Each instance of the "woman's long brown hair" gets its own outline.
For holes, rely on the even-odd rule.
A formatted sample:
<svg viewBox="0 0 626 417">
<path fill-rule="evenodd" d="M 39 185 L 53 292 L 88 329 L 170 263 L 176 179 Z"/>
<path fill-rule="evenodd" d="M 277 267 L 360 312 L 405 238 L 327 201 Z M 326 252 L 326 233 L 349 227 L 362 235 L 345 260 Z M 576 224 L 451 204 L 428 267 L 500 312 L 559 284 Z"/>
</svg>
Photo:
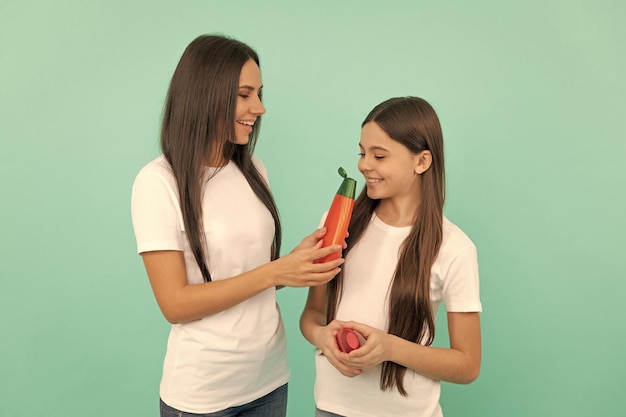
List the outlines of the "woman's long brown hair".
<svg viewBox="0 0 626 417">
<path fill-rule="evenodd" d="M 260 118 L 255 123 L 247 145 L 235 145 L 235 115 L 240 74 L 243 65 L 251 58 L 259 65 L 258 54 L 247 45 L 236 40 L 221 36 L 203 35 L 191 42 L 184 52 L 172 77 L 166 100 L 161 131 L 161 146 L 163 154 L 171 166 L 177 182 L 180 203 L 186 234 L 196 261 L 205 281 L 211 281 L 207 260 L 206 247 L 202 219 L 202 190 L 204 181 L 202 165 L 213 159 L 213 152 L 220 151 L 224 160 L 231 160 L 238 166 L 254 192 L 269 210 L 274 220 L 275 232 L 271 253 L 272 260 L 279 256 L 281 241 L 281 227 L 277 208 L 268 186 L 252 162 L 251 158 L 259 132 Z"/>
<path fill-rule="evenodd" d="M 428 149 L 432 155 L 432 163 L 429 169 L 422 174 L 421 200 L 416 215 L 416 221 L 401 248 L 389 295 L 389 333 L 413 342 L 431 345 L 435 336 L 434 320 L 430 299 L 430 276 L 432 266 L 441 246 L 442 235 L 443 208 L 445 196 L 445 186 L 443 140 L 439 119 L 431 105 L 419 97 L 400 97 L 390 99 L 376 106 L 363 121 L 362 126 L 373 121 L 393 139 L 404 145 L 415 154 Z M 355 201 L 344 258 L 363 235 L 380 200 L 369 199 L 365 187 Z M 406 368 L 393 362 L 383 362 L 380 383 L 383 390 L 396 388 L 403 396 L 407 395 L 403 382 Z M 342 273 L 327 285 L 327 322 L 334 319 L 342 293 L 343 277 Z"/>
</svg>

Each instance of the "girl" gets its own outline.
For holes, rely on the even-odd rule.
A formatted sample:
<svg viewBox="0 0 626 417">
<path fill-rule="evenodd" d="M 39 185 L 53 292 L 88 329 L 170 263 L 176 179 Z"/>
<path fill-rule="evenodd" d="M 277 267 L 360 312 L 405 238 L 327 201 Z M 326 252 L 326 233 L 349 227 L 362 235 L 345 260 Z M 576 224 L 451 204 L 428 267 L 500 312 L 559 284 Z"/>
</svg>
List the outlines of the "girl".
<svg viewBox="0 0 626 417">
<path fill-rule="evenodd" d="M 144 167 L 135 178 L 132 195 L 132 217 L 137 243 L 157 302 L 164 316 L 172 325 L 166 352 L 160 389 L 162 416 L 284 416 L 286 412 L 288 370 L 285 334 L 275 296 L 277 286 L 304 286 L 324 284 L 338 273 L 342 259 L 319 265 L 315 260 L 342 247 L 320 248 L 323 229 L 307 236 L 293 252 L 279 259 L 281 228 L 276 207 L 267 183 L 267 173 L 260 160 L 252 157 L 261 117 L 266 111 L 261 101 L 262 85 L 257 54 L 246 44 L 221 36 L 200 36 L 187 47 L 173 75 L 166 100 L 161 135 L 162 155 Z"/>
<path fill-rule="evenodd" d="M 343 272 L 326 285 L 310 288 L 307 303 L 301 318 L 301 328 L 304 335 L 321 352 L 316 358 L 315 398 L 318 416 L 442 416 L 439 400 L 441 380 L 457 383 L 471 383 L 479 374 L 481 355 L 479 314 L 480 310 L 476 248 L 463 232 L 443 216 L 444 192 L 443 138 L 439 121 L 432 107 L 422 99 L 414 97 L 391 98 L 375 107 L 363 122 L 358 167 L 365 179 L 366 187 L 357 199 L 349 229 Z M 446 308 L 451 348 L 433 348 L 435 315 L 442 300 Z M 336 335 L 343 326 L 358 331 L 367 339 L 361 347 L 348 353 L 339 351 Z"/>
</svg>

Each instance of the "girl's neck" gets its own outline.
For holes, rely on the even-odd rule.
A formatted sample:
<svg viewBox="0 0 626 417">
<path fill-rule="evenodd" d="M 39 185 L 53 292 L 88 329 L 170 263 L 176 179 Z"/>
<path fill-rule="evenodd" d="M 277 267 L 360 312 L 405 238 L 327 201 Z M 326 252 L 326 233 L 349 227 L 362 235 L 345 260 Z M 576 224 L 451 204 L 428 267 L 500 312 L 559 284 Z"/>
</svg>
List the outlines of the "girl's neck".
<svg viewBox="0 0 626 417">
<path fill-rule="evenodd" d="M 385 223 L 391 226 L 398 227 L 412 226 L 416 222 L 417 210 L 419 206 L 419 202 L 417 200 L 413 201 L 400 201 L 392 199 L 382 199 L 379 203 L 375 210 L 376 216 Z"/>
</svg>

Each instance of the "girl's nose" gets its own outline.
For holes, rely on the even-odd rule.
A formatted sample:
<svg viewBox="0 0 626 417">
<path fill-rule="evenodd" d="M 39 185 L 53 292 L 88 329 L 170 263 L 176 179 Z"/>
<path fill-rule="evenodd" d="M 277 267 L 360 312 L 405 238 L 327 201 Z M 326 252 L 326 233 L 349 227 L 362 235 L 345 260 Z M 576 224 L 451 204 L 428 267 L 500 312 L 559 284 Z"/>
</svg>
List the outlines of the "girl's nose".
<svg viewBox="0 0 626 417">
<path fill-rule="evenodd" d="M 366 157 L 360 157 L 360 159 L 358 161 L 357 167 L 359 170 L 362 173 L 368 170 L 368 165 Z"/>
</svg>

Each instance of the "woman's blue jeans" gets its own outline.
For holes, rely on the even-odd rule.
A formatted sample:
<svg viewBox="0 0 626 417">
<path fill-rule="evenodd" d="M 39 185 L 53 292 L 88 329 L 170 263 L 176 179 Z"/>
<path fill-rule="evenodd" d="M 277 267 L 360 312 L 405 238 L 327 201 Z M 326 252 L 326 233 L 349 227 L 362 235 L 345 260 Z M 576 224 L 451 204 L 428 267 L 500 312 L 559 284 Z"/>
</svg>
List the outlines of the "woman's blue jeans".
<svg viewBox="0 0 626 417">
<path fill-rule="evenodd" d="M 160 401 L 160 416 L 163 417 L 286 417 L 288 387 L 286 383 L 272 392 L 258 399 L 246 404 L 226 409 L 218 412 L 202 414 L 189 413 L 177 410 Z"/>
<path fill-rule="evenodd" d="M 320 408 L 316 408 L 316 412 L 315 417 L 343 417 L 343 416 L 319 409 Z"/>
</svg>

